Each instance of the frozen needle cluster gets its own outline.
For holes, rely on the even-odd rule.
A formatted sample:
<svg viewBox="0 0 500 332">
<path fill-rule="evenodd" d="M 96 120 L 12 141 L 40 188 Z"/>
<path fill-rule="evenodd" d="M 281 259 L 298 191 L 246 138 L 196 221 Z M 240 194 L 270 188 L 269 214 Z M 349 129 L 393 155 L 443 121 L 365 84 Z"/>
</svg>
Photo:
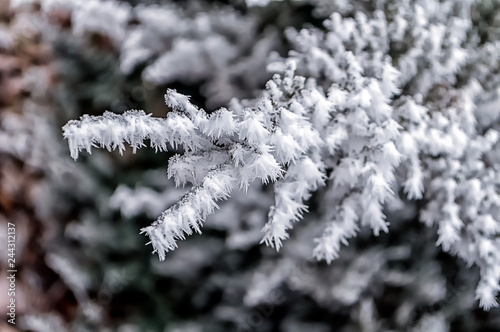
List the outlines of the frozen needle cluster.
<svg viewBox="0 0 500 332">
<path fill-rule="evenodd" d="M 314 221 L 324 230 L 315 237 L 314 257 L 330 262 L 338 257 L 340 247 L 357 234 L 361 227 L 370 227 L 375 235 L 391 230 L 383 208 L 392 200 L 400 198 L 425 202 L 419 217 L 427 226 L 435 226 L 438 234 L 437 246 L 479 266 L 481 278 L 476 294 L 481 306 L 486 309 L 497 305 L 495 298 L 499 289 L 500 269 L 500 179 L 498 133 L 500 113 L 498 102 L 499 81 L 487 71 L 498 71 L 500 52 L 498 41 L 478 38 L 470 16 L 472 1 L 391 1 L 376 1 L 372 12 L 357 11 L 353 18 L 333 13 L 322 28 L 288 29 L 287 35 L 294 48 L 285 59 L 274 58 L 268 69 L 275 74 L 257 100 L 243 102 L 233 100 L 229 106 L 209 114 L 191 103 L 188 97 L 169 89 L 165 97 L 166 103 L 172 110 L 163 118 L 157 118 L 140 111 L 130 111 L 121 115 L 106 113 L 102 116 L 85 116 L 64 126 L 64 137 L 68 139 L 72 157 L 76 159 L 80 151 L 95 146 L 123 151 L 127 142 L 134 150 L 149 144 L 157 150 L 164 151 L 174 147 L 185 151 L 169 159 L 168 174 L 178 186 L 190 185 L 190 190 L 151 225 L 141 230 L 149 236 L 154 249 L 163 261 L 167 252 L 176 248 L 178 240 L 201 230 L 202 223 L 217 207 L 217 202 L 229 198 L 236 188 L 247 190 L 253 181 L 273 184 L 274 202 L 264 227 L 262 241 L 279 250 L 296 222 L 308 211 L 308 201 L 315 195 Z M 160 64 L 175 53 L 166 53 L 147 69 L 146 76 L 160 78 L 170 74 Z M 191 48 L 179 42 L 173 48 L 183 48 L 187 59 Z M 221 47 L 221 56 L 229 54 Z"/>
</svg>

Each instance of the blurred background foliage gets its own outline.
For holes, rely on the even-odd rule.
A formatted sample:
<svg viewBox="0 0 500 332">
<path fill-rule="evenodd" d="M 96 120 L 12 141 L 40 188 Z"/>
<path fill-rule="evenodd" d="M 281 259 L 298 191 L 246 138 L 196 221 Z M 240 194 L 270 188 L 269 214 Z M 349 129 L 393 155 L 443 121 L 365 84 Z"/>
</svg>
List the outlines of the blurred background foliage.
<svg viewBox="0 0 500 332">
<path fill-rule="evenodd" d="M 60 129 L 67 121 L 85 114 L 101 114 L 105 109 L 120 113 L 130 109 L 142 109 L 162 117 L 169 111 L 162 100 L 167 87 L 192 96 L 193 103 L 210 110 L 227 104 L 231 97 L 252 98 L 270 76 L 265 70 L 269 53 L 286 55 L 290 47 L 283 33 L 285 27 L 321 26 L 322 19 L 335 9 L 351 17 L 355 10 L 370 10 L 370 1 L 355 1 L 348 11 L 342 2 L 296 1 L 274 2 L 264 8 L 248 8 L 240 1 L 133 1 L 130 5 L 168 6 L 187 24 L 193 24 L 200 12 L 219 19 L 230 13 L 233 17 L 215 33 L 237 46 L 236 57 L 228 62 L 235 70 L 227 74 L 234 93 L 228 93 L 211 67 L 196 79 L 174 78 L 165 82 L 149 82 L 143 74 L 151 62 L 142 62 L 125 74 L 120 67 L 121 45 L 103 31 L 88 31 L 79 35 L 74 33 L 74 15 L 63 6 L 45 10 L 37 1 L 10 9 L 8 1 L 2 1 L 0 11 L 0 223 L 15 222 L 17 231 L 17 305 L 18 323 L 15 327 L 0 323 L 2 331 L 140 331 L 318 331 L 500 331 L 500 313 L 498 309 L 487 312 L 478 309 L 474 299 L 477 271 L 436 248 L 436 232 L 416 221 L 420 203 L 401 201 L 403 205 L 388 209 L 391 233 L 375 237 L 368 231 L 360 233 L 331 265 L 311 262 L 301 239 L 309 230 L 302 225 L 314 225 L 314 196 L 311 203 L 311 217 L 299 224 L 291 239 L 279 253 L 258 243 L 271 201 L 265 186 L 257 185 L 250 195 L 238 194 L 207 221 L 203 236 L 193 235 L 161 263 L 152 254 L 145 237 L 137 233 L 184 192 L 166 179 L 165 164 L 175 151 L 157 155 L 150 149 L 142 149 L 133 155 L 129 149 L 122 158 L 117 152 L 94 151 L 92 157 L 84 157 L 75 162 L 71 160 Z M 482 40 L 499 39 L 498 1 L 482 1 L 475 9 L 473 19 Z M 236 66 L 240 58 L 251 55 L 254 62 Z M 125 28 L 143 24 L 136 18 L 130 17 Z M 1 272 L 0 284 L 6 284 L 5 272 Z M 2 271 L 7 260 L 1 256 Z M 7 303 L 0 301 L 3 314 Z"/>
</svg>

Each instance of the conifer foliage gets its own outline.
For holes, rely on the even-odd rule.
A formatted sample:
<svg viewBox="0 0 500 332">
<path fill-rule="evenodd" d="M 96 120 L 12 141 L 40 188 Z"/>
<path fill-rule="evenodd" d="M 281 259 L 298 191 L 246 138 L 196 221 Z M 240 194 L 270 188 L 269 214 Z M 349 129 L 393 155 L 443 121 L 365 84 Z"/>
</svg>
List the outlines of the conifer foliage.
<svg viewBox="0 0 500 332">
<path fill-rule="evenodd" d="M 286 34 L 294 49 L 284 58 L 274 55 L 267 69 L 275 74 L 255 100 L 232 100 L 228 106 L 209 113 L 191 103 L 189 97 L 168 89 L 164 100 L 171 110 L 163 117 L 155 117 L 142 111 L 132 110 L 120 115 L 108 112 L 100 116 L 85 116 L 69 122 L 63 129 L 73 158 L 77 159 L 81 150 L 90 152 L 93 146 L 124 152 L 126 142 L 134 150 L 149 145 L 157 151 L 177 150 L 182 152 L 169 159 L 167 174 L 179 186 L 189 185 L 187 192 L 151 225 L 143 228 L 160 260 L 177 247 L 177 241 L 195 232 L 201 233 L 203 222 L 218 206 L 219 201 L 229 199 L 234 190 L 252 191 L 251 182 L 258 181 L 272 186 L 274 198 L 263 232 L 262 242 L 278 250 L 285 245 L 295 224 L 309 212 L 308 203 L 313 197 L 317 207 L 310 218 L 321 224 L 322 231 L 309 239 L 315 243 L 312 256 L 329 263 L 338 257 L 340 249 L 363 228 L 369 227 L 375 235 L 390 231 L 391 226 L 384 210 L 392 202 L 402 200 L 420 200 L 424 206 L 419 215 L 421 221 L 437 230 L 437 246 L 479 267 L 481 278 L 475 294 L 482 308 L 495 307 L 500 277 L 500 178 L 498 133 L 500 117 L 498 79 L 486 71 L 498 71 L 500 52 L 498 41 L 479 37 L 470 15 L 476 8 L 471 1 L 447 0 L 373 1 L 372 8 L 362 7 L 351 16 L 333 12 L 320 28 L 289 29 Z M 153 76 L 154 67 L 148 67 L 148 73 Z"/>
</svg>

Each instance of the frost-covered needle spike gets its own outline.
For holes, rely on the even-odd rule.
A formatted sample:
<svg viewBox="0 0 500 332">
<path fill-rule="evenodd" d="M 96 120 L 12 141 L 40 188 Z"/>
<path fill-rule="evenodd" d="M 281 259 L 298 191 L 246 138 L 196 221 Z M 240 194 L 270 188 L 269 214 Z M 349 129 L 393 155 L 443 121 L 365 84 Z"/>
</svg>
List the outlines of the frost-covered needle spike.
<svg viewBox="0 0 500 332">
<path fill-rule="evenodd" d="M 201 226 L 206 217 L 214 212 L 218 207 L 216 201 L 227 199 L 235 186 L 237 181 L 237 174 L 234 168 L 229 165 L 221 165 L 223 166 L 209 172 L 200 185 L 194 188 L 183 197 L 181 201 L 163 213 L 156 222 L 149 226 L 142 229 L 140 233 L 144 233 L 149 237 L 155 253 L 158 253 L 160 260 L 164 260 L 166 253 L 177 248 L 177 240 L 184 239 L 184 234 L 190 235 L 194 231 L 201 233 Z"/>
<path fill-rule="evenodd" d="M 135 149 L 145 146 L 143 140 L 150 139 L 152 145 L 155 149 L 164 150 L 169 139 L 168 134 L 164 127 L 165 119 L 159 118 L 154 118 L 142 111 L 131 110 L 126 112 L 122 115 L 106 112 L 101 116 L 83 116 L 78 120 L 70 120 L 63 128 L 63 135 L 68 141 L 72 158 L 77 159 L 80 151 L 84 149 L 90 153 L 91 147 L 97 144 L 111 151 L 118 148 L 121 153 L 125 149 L 124 142 L 128 143 Z"/>
</svg>

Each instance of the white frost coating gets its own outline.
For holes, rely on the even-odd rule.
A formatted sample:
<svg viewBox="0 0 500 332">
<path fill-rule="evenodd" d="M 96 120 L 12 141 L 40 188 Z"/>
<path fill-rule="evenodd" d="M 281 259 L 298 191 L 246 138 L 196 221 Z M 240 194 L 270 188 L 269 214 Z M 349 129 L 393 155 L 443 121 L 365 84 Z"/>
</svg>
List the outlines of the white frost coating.
<svg viewBox="0 0 500 332">
<path fill-rule="evenodd" d="M 106 114 L 101 117 L 87 117 L 69 123 L 63 128 L 74 159 L 83 148 L 90 151 L 92 144 L 123 151 L 125 141 L 137 149 L 148 139 L 156 149 L 165 150 L 168 144 L 183 147 L 184 154 L 170 159 L 168 173 L 179 187 L 191 183 L 195 188 L 144 231 L 162 260 L 186 234 L 201 231 L 201 222 L 217 207 L 216 201 L 228 198 L 232 189 L 238 187 L 247 190 L 255 179 L 272 185 L 274 200 L 264 232 L 263 242 L 278 249 L 282 248 L 294 225 L 307 211 L 308 201 L 313 196 L 318 207 L 314 212 L 315 227 L 323 230 L 315 240 L 314 257 L 330 262 L 338 257 L 340 249 L 365 226 L 377 234 L 390 231 L 383 209 L 401 193 L 411 200 L 424 198 L 425 205 L 420 212 L 420 221 L 437 229 L 437 246 L 479 267 L 481 278 L 476 294 L 481 306 L 486 309 L 496 306 L 500 275 L 500 243 L 497 238 L 500 230 L 500 181 L 498 131 L 499 112 L 493 105 L 498 100 L 500 81 L 491 74 L 499 70 L 500 47 L 497 41 L 487 41 L 482 44 L 468 38 L 471 27 L 470 1 L 449 0 L 445 1 L 419 0 L 402 2 L 390 15 L 378 10 L 369 16 L 361 12 L 346 18 L 335 12 L 324 24 L 324 30 L 309 28 L 298 31 L 287 29 L 287 35 L 294 49 L 285 60 L 276 56 L 268 68 L 278 73 L 266 84 L 266 90 L 247 108 L 235 100 L 228 109 L 222 109 L 210 115 L 190 103 L 188 98 L 170 89 L 166 94 L 166 104 L 174 110 L 164 118 L 154 118 L 138 111 L 117 115 Z M 194 59 L 202 52 L 220 49 L 228 56 L 219 62 L 212 58 L 215 69 L 239 53 L 224 40 L 209 33 L 200 43 L 182 39 L 172 43 L 172 54 L 163 54 L 150 45 L 141 45 L 139 52 L 124 62 L 128 68 L 134 67 L 134 60 L 155 59 L 143 75 L 159 82 L 177 79 L 205 79 L 209 69 L 181 59 L 187 48 L 193 49 Z M 216 29 L 215 23 L 202 16 L 196 19 L 195 31 Z M 141 43 L 144 39 L 131 36 L 132 43 Z M 179 34 L 189 28 L 179 23 Z M 150 20 L 155 30 L 161 22 Z M 177 74 L 173 69 L 172 64 L 179 64 Z M 153 29 L 135 32 L 140 35 Z"/>
<path fill-rule="evenodd" d="M 128 143 L 133 147 L 134 151 L 144 145 L 143 141 L 147 139 L 151 139 L 151 145 L 156 149 L 164 152 L 167 148 L 168 137 L 166 135 L 165 124 L 166 120 L 153 118 L 142 111 L 129 111 L 120 116 L 110 112 L 106 112 L 101 116 L 97 117 L 93 116 L 83 116 L 80 121 L 71 121 L 63 127 L 64 133 L 64 137 L 69 140 L 69 145 L 72 158 L 77 159 L 80 151 L 84 148 L 89 154 L 91 151 L 91 147 L 96 143 L 110 151 L 116 149 L 122 154 L 125 149 L 124 141 Z"/>
<path fill-rule="evenodd" d="M 73 32 L 77 35 L 82 35 L 86 33 L 100 33 L 109 36 L 115 43 L 120 43 L 126 38 L 126 25 L 127 25 L 131 10 L 130 6 L 124 3 L 120 3 L 113 1 L 87 0 L 79 3 L 72 11 Z"/>
</svg>

